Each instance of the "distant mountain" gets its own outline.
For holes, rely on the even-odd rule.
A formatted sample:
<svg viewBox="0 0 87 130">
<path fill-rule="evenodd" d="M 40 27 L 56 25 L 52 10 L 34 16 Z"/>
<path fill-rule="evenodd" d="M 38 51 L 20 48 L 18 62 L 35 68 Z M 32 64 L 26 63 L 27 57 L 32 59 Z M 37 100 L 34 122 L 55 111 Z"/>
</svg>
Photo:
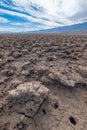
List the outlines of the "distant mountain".
<svg viewBox="0 0 87 130">
<path fill-rule="evenodd" d="M 49 29 L 36 31 L 32 31 L 31 33 L 55 33 L 60 32 L 58 33 L 69 32 L 87 32 L 87 22 L 79 24 L 76 24 L 74 25 L 61 27 Z"/>
<path fill-rule="evenodd" d="M 77 24 L 69 26 L 60 27 L 48 29 L 41 30 L 35 31 L 19 32 L 15 32 L 5 31 L 0 31 L 0 34 L 9 34 L 7 33 L 11 34 L 13 33 L 14 35 L 14 33 L 18 34 L 22 33 L 21 34 L 36 33 L 73 33 L 77 32 L 75 33 L 83 32 L 87 32 L 87 22 L 79 24 Z"/>
</svg>

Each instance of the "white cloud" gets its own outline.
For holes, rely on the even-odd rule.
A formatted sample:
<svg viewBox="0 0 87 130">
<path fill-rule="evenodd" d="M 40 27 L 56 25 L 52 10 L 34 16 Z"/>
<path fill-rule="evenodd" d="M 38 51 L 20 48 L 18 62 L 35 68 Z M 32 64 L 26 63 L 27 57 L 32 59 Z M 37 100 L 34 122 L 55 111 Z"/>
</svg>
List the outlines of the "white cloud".
<svg viewBox="0 0 87 130">
<path fill-rule="evenodd" d="M 63 23 L 63 21 L 67 22 L 68 20 L 68 23 L 72 23 L 72 21 L 70 21 L 69 17 L 74 16 L 76 16 L 77 13 L 86 12 L 87 12 L 87 1 L 85 0 L 71 0 L 73 1 L 67 0 L 43 0 L 45 1 L 39 0 L 23 0 L 17 1 L 19 0 L 13 0 L 13 2 L 16 7 L 21 7 L 19 8 L 26 12 L 31 14 L 32 15 L 36 17 L 42 18 L 46 18 L 50 20 L 51 21 L 61 21 L 61 19 Z M 35 6 L 35 7 L 40 8 L 42 9 L 42 13 L 41 11 L 39 12 L 36 11 L 31 8 L 31 5 Z"/>
<path fill-rule="evenodd" d="M 0 23 L 8 23 L 10 21 L 8 19 L 1 17 L 0 18 Z"/>
<path fill-rule="evenodd" d="M 18 26 L 22 26 L 23 24 L 22 23 L 14 22 L 9 24 L 12 24 L 10 25 Z"/>
<path fill-rule="evenodd" d="M 9 27 L 0 27 L 0 32 L 16 32 L 14 33 L 18 32 L 20 33 L 21 32 L 25 32 L 37 30 L 45 29 L 49 29 L 50 27 L 42 25 L 42 26 L 33 27 L 29 26 L 25 28 L 11 27 L 7 26 Z"/>
<path fill-rule="evenodd" d="M 0 3 L 1 5 L 10 9 L 11 10 L 1 9 L 0 10 L 0 14 L 6 14 L 19 17 L 25 19 L 27 23 L 28 22 L 34 22 L 42 24 L 44 27 L 49 28 L 55 27 L 64 26 L 70 25 L 83 22 L 87 22 L 87 0 L 55 0 L 12 0 L 12 4 L 9 3 L 11 2 L 8 2 L 8 0 L 2 0 Z M 19 24 L 19 26 L 23 23 L 10 23 L 12 24 L 16 26 L 16 25 L 18 26 Z M 7 1 L 10 5 L 6 4 Z M 26 27 L 30 26 L 28 25 L 28 23 Z"/>
</svg>

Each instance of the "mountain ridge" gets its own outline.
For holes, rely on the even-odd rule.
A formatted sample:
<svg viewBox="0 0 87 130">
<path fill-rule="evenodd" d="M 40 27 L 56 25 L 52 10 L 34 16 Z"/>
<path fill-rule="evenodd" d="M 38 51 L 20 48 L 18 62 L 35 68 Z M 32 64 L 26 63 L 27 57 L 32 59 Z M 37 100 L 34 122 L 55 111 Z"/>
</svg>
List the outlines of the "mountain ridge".
<svg viewBox="0 0 87 130">
<path fill-rule="evenodd" d="M 9 34 L 13 33 L 11 34 L 16 33 L 16 34 L 19 33 L 17 34 L 24 33 L 24 34 L 31 33 L 80 33 L 78 32 L 86 33 L 87 31 L 87 22 L 85 22 L 83 23 L 77 24 L 69 26 L 58 27 L 49 29 L 44 29 L 40 30 L 36 31 L 38 30 L 33 31 L 19 32 L 3 31 L 0 31 L 0 34 L 4 34 L 11 33 Z"/>
<path fill-rule="evenodd" d="M 31 33 L 36 33 L 34 32 L 39 33 L 59 33 L 57 32 L 61 33 L 66 32 L 64 33 L 68 32 L 72 32 L 70 33 L 75 32 L 87 32 L 87 22 L 83 23 L 82 23 L 69 26 L 60 27 L 48 29 L 36 31 L 31 31 Z"/>
</svg>

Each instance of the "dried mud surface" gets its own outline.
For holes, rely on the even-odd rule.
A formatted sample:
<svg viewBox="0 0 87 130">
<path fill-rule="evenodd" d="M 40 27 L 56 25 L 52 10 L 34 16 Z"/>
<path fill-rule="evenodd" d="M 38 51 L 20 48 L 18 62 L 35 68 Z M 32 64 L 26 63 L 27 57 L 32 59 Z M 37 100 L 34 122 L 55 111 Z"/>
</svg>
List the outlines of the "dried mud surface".
<svg viewBox="0 0 87 130">
<path fill-rule="evenodd" d="M 40 34 L 22 35 L 24 34 L 18 35 L 16 34 L 12 35 L 0 35 L 0 130 L 87 130 L 87 34 Z"/>
</svg>

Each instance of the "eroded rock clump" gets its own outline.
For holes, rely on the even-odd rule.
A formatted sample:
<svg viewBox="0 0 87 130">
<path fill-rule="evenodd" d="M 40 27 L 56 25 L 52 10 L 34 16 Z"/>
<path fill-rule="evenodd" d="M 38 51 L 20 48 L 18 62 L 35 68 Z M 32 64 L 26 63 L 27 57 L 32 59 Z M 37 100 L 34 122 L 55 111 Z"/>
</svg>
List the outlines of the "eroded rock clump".
<svg viewBox="0 0 87 130">
<path fill-rule="evenodd" d="M 12 118 L 14 119 L 15 117 L 15 120 L 10 122 L 12 123 L 11 125 L 10 123 L 9 129 L 14 129 L 10 127 L 14 125 L 12 124 L 16 124 L 12 122 L 15 122 L 16 118 L 20 119 L 19 120 L 18 122 L 22 122 L 26 119 L 23 118 L 29 119 L 33 119 L 38 113 L 41 106 L 44 102 L 48 95 L 49 91 L 49 89 L 47 88 L 38 81 L 35 81 L 31 82 L 26 82 L 23 84 L 18 85 L 17 88 L 16 88 L 12 90 L 8 91 L 8 93 L 7 97 L 6 97 L 4 102 L 2 102 L 3 106 L 1 107 L 5 110 L 3 110 L 7 115 L 6 111 L 7 112 L 11 115 L 9 116 L 8 114 L 8 120 L 9 118 L 13 119 Z M 3 115 L 3 118 L 1 120 L 3 119 L 3 122 L 5 117 Z M 23 126 L 18 126 L 21 127 Z M 17 114 L 17 118 L 16 116 Z"/>
<path fill-rule="evenodd" d="M 7 105 L 9 106 L 9 102 L 10 104 L 11 109 L 13 107 L 14 110 L 21 114 L 22 113 L 24 113 L 24 115 L 30 118 L 33 118 L 35 115 L 39 110 L 40 105 L 42 104 L 47 97 L 49 92 L 49 89 L 47 88 L 39 82 L 25 82 L 24 84 L 20 84 L 17 88 L 9 91 L 8 94 L 8 98 L 9 100 Z"/>
</svg>

